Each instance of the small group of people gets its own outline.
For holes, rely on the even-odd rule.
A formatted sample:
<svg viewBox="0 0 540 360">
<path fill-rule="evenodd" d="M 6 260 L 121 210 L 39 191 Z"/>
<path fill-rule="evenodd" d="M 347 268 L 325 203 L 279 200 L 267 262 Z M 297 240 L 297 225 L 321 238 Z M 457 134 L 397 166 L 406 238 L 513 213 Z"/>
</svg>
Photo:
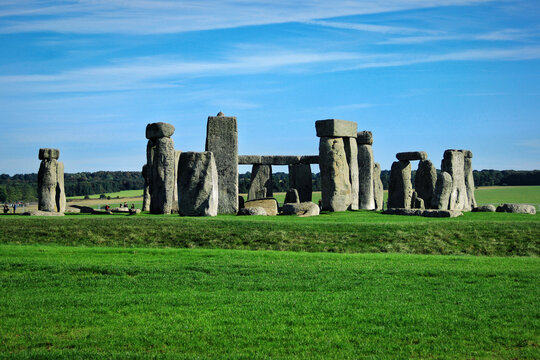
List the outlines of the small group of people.
<svg viewBox="0 0 540 360">
<path fill-rule="evenodd" d="M 122 205 L 122 203 L 118 206 L 121 208 L 128 208 L 128 203 L 126 202 L 125 201 Z M 135 208 L 135 204 L 133 203 L 132 202 L 130 209 L 134 210 Z"/>
<path fill-rule="evenodd" d="M 10 206 L 13 210 L 13 213 L 16 213 L 17 207 L 23 206 L 24 205 L 22 201 L 18 201 L 20 202 L 14 202 L 10 205 L 9 205 L 6 203 L 4 203 L 4 207 L 3 208 L 4 214 L 6 214 L 9 212 Z"/>
</svg>

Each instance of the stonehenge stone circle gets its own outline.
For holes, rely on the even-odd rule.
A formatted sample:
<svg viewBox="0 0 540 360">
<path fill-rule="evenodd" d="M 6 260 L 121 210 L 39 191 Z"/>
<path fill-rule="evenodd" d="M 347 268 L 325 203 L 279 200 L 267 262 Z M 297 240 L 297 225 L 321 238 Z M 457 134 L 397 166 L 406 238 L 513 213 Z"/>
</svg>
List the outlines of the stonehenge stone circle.
<svg viewBox="0 0 540 360">
<path fill-rule="evenodd" d="M 373 139 L 372 133 L 369 131 L 363 131 L 357 133 L 358 156 L 357 161 L 359 173 L 358 209 L 372 210 L 376 208 L 375 202 L 374 185 L 374 176 L 373 172 L 374 166 L 374 160 L 372 147 Z M 379 173 L 379 179 L 380 177 L 380 171 Z"/>
<path fill-rule="evenodd" d="M 322 206 L 323 210 L 334 211 L 344 211 L 348 210 L 352 202 L 350 176 L 349 167 L 345 151 L 344 140 L 341 138 L 321 137 L 319 147 L 320 167 L 322 191 Z"/>
<path fill-rule="evenodd" d="M 527 204 L 502 204 L 496 208 L 496 212 L 516 213 L 525 214 L 530 214 L 534 215 L 536 214 L 536 210 L 535 206 Z"/>
<path fill-rule="evenodd" d="M 384 193 L 383 184 L 381 178 L 381 167 L 379 163 L 374 163 L 373 172 L 373 182 L 375 206 L 375 210 L 379 211 L 383 209 Z"/>
<path fill-rule="evenodd" d="M 300 202 L 307 202 L 312 200 L 312 177 L 311 168 L 310 164 L 292 164 L 288 166 L 289 172 L 289 187 L 297 190 Z"/>
<path fill-rule="evenodd" d="M 42 160 L 40 164 L 40 168 L 38 172 L 38 210 L 48 212 L 64 212 L 66 207 L 66 202 L 64 186 L 64 167 L 63 163 L 56 161 L 59 157 L 59 149 L 41 148 L 38 157 Z"/>
<path fill-rule="evenodd" d="M 409 161 L 398 161 L 393 163 L 391 169 L 388 196 L 388 204 L 387 208 L 402 208 L 409 209 L 411 206 L 412 191 L 411 174 L 411 165 Z"/>
<path fill-rule="evenodd" d="M 467 192 L 468 208 L 476 208 L 477 204 L 474 193 L 475 189 L 473 173 L 472 164 L 472 159 L 473 155 L 470 150 L 461 150 L 464 156 L 464 171 L 466 190 Z"/>
<path fill-rule="evenodd" d="M 252 166 L 251 181 L 248 193 L 248 200 L 259 199 L 273 196 L 272 165 L 259 165 L 257 164 Z"/>
<path fill-rule="evenodd" d="M 450 197 L 452 189 L 452 177 L 448 172 L 442 171 L 439 175 L 437 179 L 434 194 L 432 200 L 432 209 L 440 209 L 447 210 L 449 206 Z"/>
<path fill-rule="evenodd" d="M 401 161 L 409 161 L 422 160 L 426 160 L 428 157 L 427 153 L 422 151 L 416 151 L 414 152 L 401 152 L 396 154 L 396 158 Z"/>
<path fill-rule="evenodd" d="M 437 174 L 436 170 L 434 166 L 430 160 L 421 160 L 418 165 L 415 180 L 415 190 L 418 196 L 418 197 L 422 199 L 426 208 L 431 207 L 433 195 L 437 179 Z"/>
<path fill-rule="evenodd" d="M 256 207 L 263 208 L 268 216 L 274 216 L 278 215 L 278 203 L 276 199 L 272 198 L 268 198 L 266 199 L 249 200 L 245 202 L 244 207 L 246 209 Z"/>
<path fill-rule="evenodd" d="M 349 179 L 351 186 L 351 201 L 350 210 L 359 210 L 359 177 L 358 150 L 358 146 L 355 138 L 345 137 L 343 139 L 346 156 L 349 167 Z M 371 182 L 370 183 L 370 191 L 372 189 Z"/>
<path fill-rule="evenodd" d="M 468 201 L 466 183 L 465 185 L 464 162 L 464 155 L 461 151 L 455 150 L 445 150 L 441 166 L 441 171 L 449 173 L 452 178 L 452 188 L 451 190 L 448 208 L 450 210 L 465 210 L 470 211 L 471 209 Z"/>
<path fill-rule="evenodd" d="M 217 116 L 208 116 L 207 130 L 205 150 L 213 152 L 218 172 L 219 198 L 218 213 L 223 214 L 236 214 L 238 210 L 238 138 L 237 121 L 236 117 L 229 117 L 220 112 Z"/>
<path fill-rule="evenodd" d="M 181 152 L 178 165 L 178 210 L 180 215 L 187 216 L 216 216 L 218 212 L 218 176 L 216 164 L 212 152 Z"/>
<path fill-rule="evenodd" d="M 299 203 L 301 202 L 299 198 L 299 195 L 297 190 L 293 188 L 290 188 L 286 193 L 284 204 Z"/>
</svg>

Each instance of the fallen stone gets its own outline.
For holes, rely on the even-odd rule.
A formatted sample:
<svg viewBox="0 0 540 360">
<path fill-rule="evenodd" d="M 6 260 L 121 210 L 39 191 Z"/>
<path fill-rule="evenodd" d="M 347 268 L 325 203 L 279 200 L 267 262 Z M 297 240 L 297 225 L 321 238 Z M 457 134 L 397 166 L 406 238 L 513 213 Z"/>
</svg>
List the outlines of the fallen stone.
<svg viewBox="0 0 540 360">
<path fill-rule="evenodd" d="M 358 144 L 358 155 L 357 160 L 359 171 L 359 180 L 358 203 L 358 209 L 371 210 L 376 208 L 375 202 L 374 185 L 374 176 L 373 172 L 374 168 L 374 159 L 372 146 L 368 144 Z M 380 179 L 380 172 L 379 177 Z"/>
<path fill-rule="evenodd" d="M 60 150 L 59 149 L 47 148 L 41 148 L 40 147 L 38 156 L 39 160 L 56 160 L 58 159 L 60 154 Z"/>
<path fill-rule="evenodd" d="M 312 202 L 304 202 L 300 203 L 288 203 L 283 205 L 282 210 L 282 215 L 297 215 L 303 217 L 316 216 L 320 214 L 320 210 L 318 205 Z"/>
<path fill-rule="evenodd" d="M 66 213 L 81 213 L 81 209 L 72 207 L 67 207 L 65 211 L 63 212 Z"/>
<path fill-rule="evenodd" d="M 325 120 L 319 120 L 315 122 L 316 132 L 317 137 L 350 137 L 357 138 L 357 123 L 350 121 L 335 119 L 327 119 Z"/>
<path fill-rule="evenodd" d="M 31 210 L 23 213 L 22 214 L 22 215 L 27 216 L 64 216 L 64 213 L 62 212 L 55 212 L 36 210 Z"/>
<path fill-rule="evenodd" d="M 403 208 L 407 209 L 411 207 L 412 190 L 411 175 L 411 164 L 407 161 L 398 161 L 393 163 L 391 169 L 389 187 L 387 208 Z"/>
<path fill-rule="evenodd" d="M 300 202 L 307 202 L 312 200 L 312 177 L 311 168 L 310 164 L 293 164 L 288 166 L 289 172 L 289 186 L 297 190 L 298 192 Z"/>
<path fill-rule="evenodd" d="M 473 208 L 472 211 L 473 212 L 496 212 L 496 208 L 495 206 L 491 204 L 487 204 L 487 205 L 478 206 Z"/>
<path fill-rule="evenodd" d="M 381 168 L 379 163 L 374 163 L 373 172 L 373 184 L 374 190 L 375 210 L 379 211 L 383 209 L 384 193 L 383 184 L 381 178 Z"/>
<path fill-rule="evenodd" d="M 252 166 L 251 179 L 250 186 L 248 192 L 248 200 L 259 199 L 273 196 L 272 165 L 259 165 L 257 164 Z"/>
<path fill-rule="evenodd" d="M 463 215 L 462 211 L 448 210 L 440 210 L 426 209 L 428 210 L 414 209 L 392 208 L 384 211 L 383 210 L 383 214 L 395 215 L 414 216 L 432 217 L 445 218 L 450 218 L 457 217 Z"/>
<path fill-rule="evenodd" d="M 241 208 L 238 213 L 237 215 L 242 216 L 267 216 L 266 210 L 264 208 L 260 207 L 251 207 L 249 208 Z"/>
<path fill-rule="evenodd" d="M 435 189 L 432 200 L 432 204 L 431 208 L 434 209 L 448 210 L 451 191 L 452 191 L 452 178 L 450 174 L 443 171 L 439 175 L 437 179 Z"/>
<path fill-rule="evenodd" d="M 151 123 L 147 125 L 146 130 L 146 138 L 148 139 L 155 140 L 159 138 L 168 137 L 174 135 L 175 127 L 171 124 L 160 122 L 157 123 Z"/>
<path fill-rule="evenodd" d="M 300 203 L 300 200 L 299 195 L 297 190 L 293 188 L 290 188 L 286 193 L 285 197 L 284 204 L 295 203 Z"/>
<path fill-rule="evenodd" d="M 373 143 L 373 136 L 371 131 L 360 131 L 362 132 L 357 132 L 357 136 L 356 140 L 358 145 L 372 145 Z"/>
<path fill-rule="evenodd" d="M 536 214 L 536 210 L 535 206 L 527 204 L 512 204 L 506 203 L 508 204 L 502 204 L 496 208 L 496 212 L 516 213 L 525 214 L 532 214 L 532 215 Z"/>
<path fill-rule="evenodd" d="M 343 138 L 337 138 L 321 137 L 319 147 L 320 169 L 321 178 L 322 206 L 323 210 L 332 211 L 344 211 L 348 210 L 352 202 L 351 193 L 350 173 Z"/>
<path fill-rule="evenodd" d="M 452 188 L 451 190 L 448 208 L 450 210 L 461 210 L 470 211 L 470 207 L 467 195 L 467 190 L 465 182 L 465 175 L 464 171 L 465 167 L 464 162 L 464 156 L 462 152 L 457 150 L 445 150 L 441 166 L 441 171 L 444 171 L 450 174 L 452 178 Z"/>
<path fill-rule="evenodd" d="M 401 152 L 396 154 L 396 158 L 401 161 L 409 161 L 422 160 L 426 160 L 428 157 L 427 153 L 422 151 L 416 151 L 414 152 Z"/>
<path fill-rule="evenodd" d="M 74 212 L 76 213 L 77 211 L 72 209 L 77 209 L 79 213 L 91 213 L 95 210 L 92 208 L 87 206 L 75 205 L 70 205 L 67 210 L 67 212 Z M 71 211 L 72 210 L 74 211 Z"/>
<path fill-rule="evenodd" d="M 178 207 L 179 214 L 183 216 L 216 216 L 218 212 L 218 177 L 216 164 L 212 152 L 181 152 L 178 168 L 178 192 L 179 194 Z"/>
<path fill-rule="evenodd" d="M 387 208 L 389 209 L 383 211 L 382 213 L 384 214 L 393 215 L 416 216 L 422 216 L 424 210 L 419 209 L 401 208 Z"/>
<path fill-rule="evenodd" d="M 430 160 L 421 160 L 418 165 L 415 180 L 415 190 L 418 196 L 418 197 L 422 199 L 426 208 L 431 207 L 433 196 L 435 189 L 437 178 L 437 174 L 436 170 L 434 166 Z"/>
<path fill-rule="evenodd" d="M 278 213 L 278 203 L 276 199 L 274 198 L 266 198 L 268 199 L 264 199 L 250 200 L 246 201 L 244 205 L 246 209 L 249 208 L 258 207 L 263 208 L 268 216 L 276 216 Z"/>
</svg>

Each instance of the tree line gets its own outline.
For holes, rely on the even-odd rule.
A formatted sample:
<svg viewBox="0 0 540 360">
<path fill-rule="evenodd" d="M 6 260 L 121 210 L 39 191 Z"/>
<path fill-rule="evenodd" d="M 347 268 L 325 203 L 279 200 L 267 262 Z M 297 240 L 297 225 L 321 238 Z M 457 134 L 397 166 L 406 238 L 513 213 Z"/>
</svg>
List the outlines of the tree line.
<svg viewBox="0 0 540 360">
<path fill-rule="evenodd" d="M 144 188 L 144 180 L 140 171 L 101 171 L 97 172 L 65 173 L 65 190 L 67 196 L 80 196 L 109 193 L 125 190 L 135 190 Z M 473 175 L 476 186 L 536 185 L 540 185 L 540 170 L 523 171 L 509 170 L 474 170 Z M 25 201 L 37 201 L 37 174 L 19 174 L 12 176 L 5 174 L 0 175 L 0 202 Z M 286 172 L 273 173 L 273 192 L 286 192 L 289 188 L 289 178 Z M 250 185 L 251 173 L 239 174 L 239 193 L 247 193 Z M 321 191 L 320 173 L 312 174 L 313 191 Z M 388 189 L 390 170 L 384 170 L 380 172 L 384 189 Z M 412 177 L 413 185 L 416 171 L 412 170 Z"/>
</svg>

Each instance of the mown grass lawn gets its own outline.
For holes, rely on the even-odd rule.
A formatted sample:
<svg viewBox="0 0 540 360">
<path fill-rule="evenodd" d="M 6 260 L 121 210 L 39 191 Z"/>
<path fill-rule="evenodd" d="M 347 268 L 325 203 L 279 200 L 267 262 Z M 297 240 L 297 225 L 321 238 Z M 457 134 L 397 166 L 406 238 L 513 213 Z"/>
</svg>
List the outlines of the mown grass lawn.
<svg viewBox="0 0 540 360">
<path fill-rule="evenodd" d="M 400 254 L 337 254 L 185 249 L 134 249 L 82 247 L 0 245 L 0 351 L 4 358 L 124 358 L 161 356 L 173 358 L 359 358 L 388 359 L 405 358 L 470 359 L 474 358 L 535 359 L 540 355 L 540 260 L 536 258 L 404 255 Z"/>
</svg>

